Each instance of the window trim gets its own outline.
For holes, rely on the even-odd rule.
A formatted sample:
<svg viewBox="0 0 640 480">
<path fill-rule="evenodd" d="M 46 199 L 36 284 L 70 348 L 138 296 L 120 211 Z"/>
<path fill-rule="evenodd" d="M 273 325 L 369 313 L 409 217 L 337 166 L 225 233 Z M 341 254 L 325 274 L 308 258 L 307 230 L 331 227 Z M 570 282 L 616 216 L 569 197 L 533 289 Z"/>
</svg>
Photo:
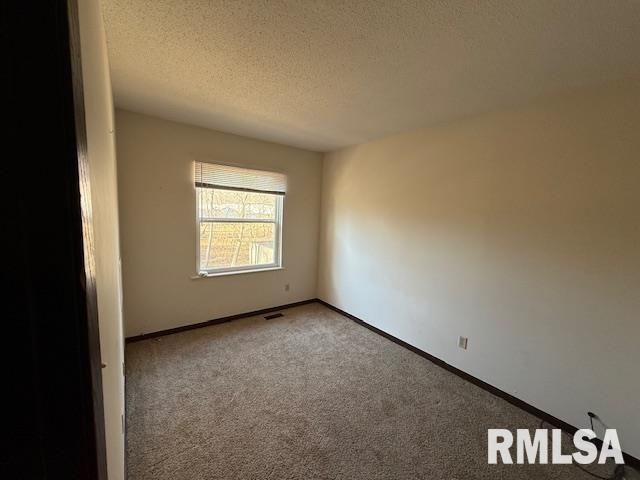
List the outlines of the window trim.
<svg viewBox="0 0 640 480">
<path fill-rule="evenodd" d="M 192 280 L 211 278 L 225 276 L 230 276 L 242 274 L 246 274 L 268 272 L 275 271 L 284 270 L 284 267 L 272 267 L 270 268 L 264 268 L 248 270 L 236 270 L 228 272 L 209 273 L 203 272 L 189 278 Z"/>
<path fill-rule="evenodd" d="M 275 220 L 255 219 L 221 218 L 209 217 L 199 217 L 200 207 L 200 196 L 198 192 L 198 188 L 209 188 L 195 185 L 196 201 L 196 266 L 197 278 L 231 274 L 250 273 L 262 271 L 279 270 L 283 268 L 282 253 L 282 230 L 284 206 L 284 195 L 271 192 L 254 192 L 274 195 L 276 198 Z M 275 237 L 274 262 L 267 264 L 238 266 L 206 269 L 201 269 L 200 260 L 200 227 L 201 223 L 271 223 L 275 225 Z M 213 190 L 223 190 L 236 191 L 239 189 L 223 188 L 213 188 Z"/>
</svg>

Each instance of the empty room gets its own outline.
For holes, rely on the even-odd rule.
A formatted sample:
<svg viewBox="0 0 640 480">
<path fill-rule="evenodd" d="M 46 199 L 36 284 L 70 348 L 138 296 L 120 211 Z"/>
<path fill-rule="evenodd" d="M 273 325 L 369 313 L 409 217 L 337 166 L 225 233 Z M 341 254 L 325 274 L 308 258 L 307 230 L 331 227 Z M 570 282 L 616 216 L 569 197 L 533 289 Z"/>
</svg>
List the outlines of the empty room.
<svg viewBox="0 0 640 480">
<path fill-rule="evenodd" d="M 72 0 L 57 2 L 8 2 L 2 23 L 8 40 L 7 113 L 13 120 L 10 137 L 26 160 L 6 163 L 9 254 L 5 271 L 12 286 L 6 301 L 21 361 L 10 363 L 15 384 L 7 437 L 13 439 L 0 464 L 5 478 L 131 480 L 258 479 L 640 479 L 640 2 L 636 0 L 269 0 Z"/>
</svg>

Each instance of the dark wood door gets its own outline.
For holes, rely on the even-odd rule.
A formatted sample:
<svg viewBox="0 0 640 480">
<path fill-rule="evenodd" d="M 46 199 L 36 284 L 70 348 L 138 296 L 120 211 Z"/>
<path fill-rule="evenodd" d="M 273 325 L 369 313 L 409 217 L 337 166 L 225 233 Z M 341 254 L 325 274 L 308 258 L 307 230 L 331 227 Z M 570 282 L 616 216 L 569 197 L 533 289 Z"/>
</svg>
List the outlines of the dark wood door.
<svg viewBox="0 0 640 480">
<path fill-rule="evenodd" d="M 7 0 L 0 3 L 1 80 L 3 128 L 0 164 L 1 216 L 0 220 L 2 292 L 0 335 L 2 398 L 5 405 L 1 431 L 0 477 L 15 479 L 106 479 L 106 471 L 98 327 L 96 311 L 90 212 L 85 130 L 76 7 L 75 0 Z"/>
</svg>

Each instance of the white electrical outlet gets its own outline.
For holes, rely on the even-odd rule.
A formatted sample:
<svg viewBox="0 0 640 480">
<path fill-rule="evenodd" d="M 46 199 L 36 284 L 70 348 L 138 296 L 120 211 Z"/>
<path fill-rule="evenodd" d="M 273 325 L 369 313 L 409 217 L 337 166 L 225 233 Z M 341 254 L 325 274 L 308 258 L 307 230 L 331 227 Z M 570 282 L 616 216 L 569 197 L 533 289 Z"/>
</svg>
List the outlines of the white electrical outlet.
<svg viewBox="0 0 640 480">
<path fill-rule="evenodd" d="M 458 347 L 465 350 L 467 349 L 468 339 L 467 337 L 458 336 Z"/>
<path fill-rule="evenodd" d="M 284 289 L 285 291 L 289 291 L 290 289 L 290 284 L 286 283 L 288 284 L 285 284 Z"/>
</svg>

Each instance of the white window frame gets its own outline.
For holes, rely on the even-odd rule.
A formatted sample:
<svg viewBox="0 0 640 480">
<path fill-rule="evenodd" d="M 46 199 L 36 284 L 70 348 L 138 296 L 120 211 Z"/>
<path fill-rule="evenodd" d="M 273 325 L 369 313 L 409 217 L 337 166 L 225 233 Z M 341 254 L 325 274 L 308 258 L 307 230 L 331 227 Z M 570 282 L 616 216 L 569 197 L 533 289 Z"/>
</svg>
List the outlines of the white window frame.
<svg viewBox="0 0 640 480">
<path fill-rule="evenodd" d="M 199 276 L 210 276 L 240 273 L 245 273 L 268 270 L 282 269 L 282 232 L 284 201 L 284 195 L 274 194 L 267 192 L 255 192 L 258 193 L 273 194 L 276 198 L 275 219 L 251 219 L 229 218 L 203 217 L 199 217 L 200 207 L 200 195 L 197 188 L 207 188 L 205 187 L 196 187 L 196 227 L 197 231 L 196 240 L 196 270 Z M 274 262 L 266 264 L 226 267 L 222 268 L 202 269 L 200 263 L 200 225 L 203 223 L 271 223 L 275 225 L 274 254 Z M 215 188 L 212 190 L 233 190 L 235 189 Z"/>
</svg>

